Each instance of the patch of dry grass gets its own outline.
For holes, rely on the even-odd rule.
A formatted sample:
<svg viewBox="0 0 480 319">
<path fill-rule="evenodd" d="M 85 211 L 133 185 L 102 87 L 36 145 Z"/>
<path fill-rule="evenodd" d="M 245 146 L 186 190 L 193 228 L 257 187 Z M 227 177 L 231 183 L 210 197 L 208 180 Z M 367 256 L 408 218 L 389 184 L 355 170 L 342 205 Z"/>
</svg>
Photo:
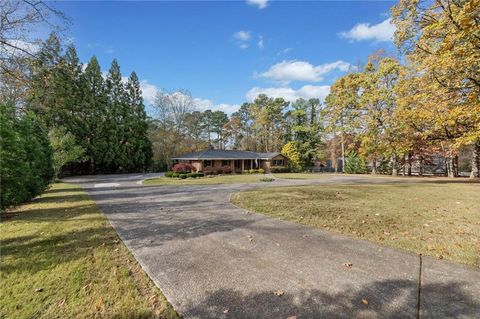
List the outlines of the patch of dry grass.
<svg viewBox="0 0 480 319">
<path fill-rule="evenodd" d="M 106 219 L 93 202 L 79 187 L 70 184 L 56 183 L 46 193 L 32 202 L 2 216 L 0 237 L 1 249 L 0 289 L 0 318 L 179 318 L 159 290 L 143 271 Z"/>
<path fill-rule="evenodd" d="M 317 186 L 281 187 L 266 190 L 254 190 L 235 194 L 231 200 L 238 206 L 274 217 L 321 228 L 407 250 L 476 266 L 480 266 L 480 203 L 479 199 L 480 184 L 468 183 L 446 183 L 438 182 L 422 183 L 418 182 L 381 185 L 339 185 Z"/>
<path fill-rule="evenodd" d="M 231 175 L 227 175 L 207 176 L 199 178 L 190 178 L 186 179 L 172 178 L 163 177 L 148 179 L 143 182 L 144 185 L 199 185 L 222 184 L 247 183 L 254 183 L 261 182 L 261 179 L 266 176 L 263 174 L 233 174 Z"/>
<path fill-rule="evenodd" d="M 335 175 L 331 173 L 273 173 L 274 177 L 276 177 L 280 179 L 296 179 L 300 180 L 311 179 L 321 179 L 322 177 Z"/>
</svg>

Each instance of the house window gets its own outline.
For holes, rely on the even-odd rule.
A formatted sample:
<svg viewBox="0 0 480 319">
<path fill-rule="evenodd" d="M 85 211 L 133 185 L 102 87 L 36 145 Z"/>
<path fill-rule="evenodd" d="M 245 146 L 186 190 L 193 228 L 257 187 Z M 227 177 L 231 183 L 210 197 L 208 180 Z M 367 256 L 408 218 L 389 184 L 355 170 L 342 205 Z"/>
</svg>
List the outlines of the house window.
<svg viewBox="0 0 480 319">
<path fill-rule="evenodd" d="M 230 160 L 222 160 L 222 166 L 230 166 Z"/>
<path fill-rule="evenodd" d="M 204 162 L 204 166 L 207 167 L 211 167 L 212 165 L 212 161 L 208 160 L 205 160 Z"/>
<path fill-rule="evenodd" d="M 273 165 L 276 166 L 284 166 L 284 161 L 283 159 L 281 160 L 273 160 Z"/>
</svg>

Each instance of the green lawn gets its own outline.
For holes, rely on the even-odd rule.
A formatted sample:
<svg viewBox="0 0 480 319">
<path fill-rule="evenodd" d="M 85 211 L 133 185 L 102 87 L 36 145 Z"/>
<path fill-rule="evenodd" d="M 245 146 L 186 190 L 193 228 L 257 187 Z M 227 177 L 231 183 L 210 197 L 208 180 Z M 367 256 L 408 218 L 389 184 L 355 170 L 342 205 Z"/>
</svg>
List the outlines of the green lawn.
<svg viewBox="0 0 480 319">
<path fill-rule="evenodd" d="M 70 184 L 56 183 L 41 197 L 3 216 L 0 226 L 1 261 L 0 276 L 0 318 L 178 318 L 161 293 L 150 280 L 118 237 L 116 233 L 89 197 L 78 187 Z"/>
<path fill-rule="evenodd" d="M 391 185 L 344 185 L 280 187 L 265 190 L 253 190 L 235 194 L 231 199 L 235 204 L 244 208 L 271 216 L 337 232 L 354 237 L 361 238 L 414 252 L 452 260 L 480 267 L 480 184 L 468 183 L 451 183 L 439 181 L 427 183 L 406 183 Z"/>
<path fill-rule="evenodd" d="M 144 180 L 143 185 L 192 185 L 215 184 L 245 183 L 252 183 L 261 182 L 261 179 L 266 176 L 263 174 L 234 174 L 232 175 L 226 175 L 208 176 L 200 178 L 195 178 L 183 179 L 162 177 Z"/>
</svg>

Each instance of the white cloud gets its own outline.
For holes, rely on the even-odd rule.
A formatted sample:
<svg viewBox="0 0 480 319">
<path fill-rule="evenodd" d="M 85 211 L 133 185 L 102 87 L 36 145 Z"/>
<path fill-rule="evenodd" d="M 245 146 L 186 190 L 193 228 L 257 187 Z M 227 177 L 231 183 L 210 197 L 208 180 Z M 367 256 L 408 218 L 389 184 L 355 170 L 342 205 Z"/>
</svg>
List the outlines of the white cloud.
<svg viewBox="0 0 480 319">
<path fill-rule="evenodd" d="M 241 105 L 235 104 L 228 104 L 222 103 L 224 104 L 218 104 L 212 109 L 215 111 L 217 110 L 222 111 L 229 115 L 239 110 L 240 106 Z"/>
<path fill-rule="evenodd" d="M 193 103 L 196 110 L 203 111 L 209 109 L 213 111 L 217 111 L 218 110 L 223 111 L 229 115 L 234 112 L 238 111 L 241 105 L 223 103 L 219 104 L 215 104 L 212 100 L 208 99 L 198 98 L 193 98 Z M 156 99 L 158 93 L 162 92 L 156 85 L 152 84 L 147 80 L 140 80 L 140 88 L 142 92 L 142 96 L 145 102 L 145 106 L 153 105 Z M 169 94 L 173 96 L 178 96 L 188 98 L 184 93 L 180 91 L 174 92 Z M 123 76 L 122 81 L 123 83 L 127 83 L 129 77 Z M 102 72 L 102 74 L 105 78 L 107 72 Z"/>
<path fill-rule="evenodd" d="M 287 48 L 286 48 L 282 50 L 277 53 L 278 56 L 281 55 L 287 54 L 289 52 L 293 50 L 293 49 L 289 47 Z"/>
<path fill-rule="evenodd" d="M 222 111 L 230 115 L 234 112 L 238 111 L 240 107 L 240 105 L 236 104 L 229 104 L 225 103 L 219 104 L 215 104 L 212 100 L 199 98 L 194 98 L 194 103 L 197 110 L 202 111 L 209 109 L 213 111 Z"/>
<path fill-rule="evenodd" d="M 288 87 L 266 88 L 254 87 L 246 93 L 246 98 L 248 101 L 252 101 L 260 94 L 265 94 L 270 97 L 281 97 L 288 101 L 293 102 L 299 98 L 309 99 L 312 98 L 318 98 L 323 101 L 330 91 L 330 86 L 326 85 L 320 86 L 309 85 L 305 85 L 297 90 Z"/>
<path fill-rule="evenodd" d="M 373 40 L 379 42 L 388 41 L 392 41 L 395 30 L 394 26 L 391 22 L 391 18 L 389 18 L 378 24 L 371 25 L 368 23 L 361 23 L 356 25 L 348 31 L 344 31 L 339 33 L 341 37 L 354 41 Z"/>
<path fill-rule="evenodd" d="M 263 9 L 267 7 L 268 5 L 268 0 L 246 0 L 246 3 L 250 5 L 258 7 L 259 9 Z"/>
<path fill-rule="evenodd" d="M 243 30 L 236 32 L 233 36 L 236 40 L 241 41 L 246 41 L 250 40 L 251 36 L 251 33 L 248 31 L 244 31 Z"/>
<path fill-rule="evenodd" d="M 283 84 L 287 84 L 292 81 L 299 81 L 318 82 L 324 79 L 322 76 L 336 69 L 343 71 L 348 71 L 350 67 L 350 64 L 341 60 L 331 63 L 315 66 L 305 61 L 290 60 L 292 61 L 283 61 L 270 67 L 268 71 L 260 74 L 261 77 L 269 78 L 275 80 L 282 82 Z"/>
<path fill-rule="evenodd" d="M 233 37 L 238 45 L 240 49 L 247 49 L 249 46 L 249 42 L 252 37 L 251 33 L 250 31 L 246 31 L 242 30 L 235 33 L 234 33 Z"/>
<path fill-rule="evenodd" d="M 147 104 L 153 104 L 157 95 L 160 90 L 154 85 L 148 82 L 148 80 L 141 80 L 140 83 L 140 88 L 142 92 L 142 96 L 144 100 Z"/>
<path fill-rule="evenodd" d="M 258 36 L 258 40 L 257 44 L 258 48 L 263 49 L 264 47 L 264 39 L 262 35 L 260 35 Z"/>
</svg>

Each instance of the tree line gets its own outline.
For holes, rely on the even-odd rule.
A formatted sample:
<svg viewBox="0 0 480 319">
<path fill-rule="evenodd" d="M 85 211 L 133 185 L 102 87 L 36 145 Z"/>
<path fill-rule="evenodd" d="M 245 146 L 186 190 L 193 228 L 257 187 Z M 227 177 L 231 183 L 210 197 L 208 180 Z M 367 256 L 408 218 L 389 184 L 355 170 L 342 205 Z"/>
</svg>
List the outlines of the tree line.
<svg viewBox="0 0 480 319">
<path fill-rule="evenodd" d="M 396 27 L 395 42 L 406 61 L 402 65 L 397 59 L 380 54 L 372 55 L 364 68 L 336 80 L 326 101 L 328 126 L 334 137 L 339 135 L 341 147 L 356 150 L 364 160 L 370 162 L 373 174 L 386 162 L 390 172 L 395 176 L 400 166 L 406 167 L 409 173 L 414 162 L 420 166 L 434 155 L 441 155 L 445 160 L 447 175 L 452 178 L 459 175 L 459 155 L 463 150 L 471 153 L 471 177 L 479 177 L 480 165 L 480 25 L 478 1 L 451 1 L 447 0 L 425 1 L 401 0 L 392 9 L 392 21 Z"/>
<path fill-rule="evenodd" d="M 138 78 L 135 72 L 131 73 L 127 81 L 123 81 L 118 62 L 114 59 L 106 75 L 102 74 L 101 68 L 96 58 L 92 57 L 85 67 L 80 63 L 74 45 L 68 46 L 64 53 L 58 36 L 52 34 L 45 42 L 33 60 L 24 109 L 41 116 L 48 129 L 60 128 L 73 135 L 77 144 L 84 150 L 84 154 L 70 168 L 73 173 L 106 173 L 143 171 L 149 167 L 151 160 L 151 144 L 147 137 L 148 125 Z"/>
<path fill-rule="evenodd" d="M 159 93 L 155 101 L 150 130 L 150 136 L 153 146 L 155 162 L 160 169 L 169 164 L 169 157 L 183 153 L 213 147 L 220 149 L 224 148 L 262 152 L 280 152 L 286 143 L 291 143 L 289 147 L 299 153 L 300 159 L 295 165 L 299 168 L 313 165 L 313 162 L 321 157 L 323 153 L 323 135 L 322 109 L 319 99 L 299 99 L 294 103 L 290 103 L 282 98 L 271 98 L 265 95 L 259 95 L 252 103 L 244 103 L 238 111 L 228 116 L 225 112 L 208 110 L 200 111 L 195 109 L 195 102 L 188 92 L 181 91 L 173 93 Z"/>
<path fill-rule="evenodd" d="M 396 28 L 395 41 L 401 54 L 401 59 L 378 52 L 370 56 L 366 64 L 335 81 L 323 105 L 317 100 L 300 100 L 290 103 L 281 98 L 271 98 L 261 94 L 252 103 L 245 103 L 227 119 L 224 113 L 213 126 L 203 119 L 203 113 L 185 109 L 180 121 L 175 122 L 175 135 L 170 139 L 180 141 L 181 149 L 176 146 L 172 151 L 156 155 L 156 159 L 167 163 L 169 154 L 198 149 L 211 142 L 209 127 L 214 127 L 214 135 L 219 148 L 227 144 L 230 148 L 263 152 L 283 151 L 296 160 L 292 162 L 297 170 L 312 165 L 316 161 L 330 161 L 337 171 L 337 158 L 341 157 L 344 168 L 351 172 L 378 172 L 397 175 L 402 168 L 405 174 L 412 174 L 412 167 L 416 166 L 420 175 L 424 166 L 430 164 L 435 157 L 444 158 L 447 176 L 456 177 L 460 171 L 459 154 L 470 153 L 470 163 L 462 168 L 471 170 L 471 177 L 479 177 L 480 165 L 480 18 L 480 9 L 476 0 L 461 1 L 441 0 L 430 1 L 401 0 L 391 9 L 392 21 Z M 161 108 L 166 105 L 159 99 L 157 106 Z M 152 139 L 154 146 L 159 143 Z"/>
<path fill-rule="evenodd" d="M 89 174 L 145 171 L 151 167 L 152 159 L 152 146 L 148 136 L 148 123 L 138 77 L 133 71 L 126 81 L 122 76 L 118 62 L 114 59 L 108 72 L 104 75 L 96 58 L 92 57 L 86 66 L 81 64 L 73 44 L 64 49 L 56 33 L 52 33 L 34 55 L 19 55 L 13 56 L 2 62 L 1 105 L 2 146 L 1 150 L 2 208 L 19 203 L 37 195 L 60 173 L 75 174 Z M 39 180 L 32 184 L 35 175 Z"/>
<path fill-rule="evenodd" d="M 323 103 L 318 99 L 289 101 L 260 94 L 254 101 L 242 104 L 238 111 L 230 115 L 218 110 L 197 110 L 195 100 L 187 91 L 159 92 L 150 115 L 146 114 L 138 77 L 133 71 L 127 79 L 122 76 L 118 62 L 114 60 L 105 74 L 94 56 L 85 66 L 80 62 L 73 44 L 65 47 L 55 33 L 33 50 L 39 44 L 28 39 L 29 31 L 45 20 L 49 13 L 61 18 L 61 13 L 39 3 L 7 2 L 1 8 L 0 44 L 1 152 L 2 208 L 24 201 L 40 193 L 57 174 L 68 173 L 72 174 L 128 172 L 165 169 L 171 156 L 212 146 L 261 152 L 281 152 L 288 156 L 293 169 L 300 170 L 318 163 L 330 162 L 336 170 L 339 156 L 345 171 L 397 174 L 401 168 L 408 174 L 414 165 L 421 167 L 437 154 L 445 158 L 447 176 L 456 177 L 460 171 L 459 154 L 470 153 L 471 177 L 478 177 L 480 169 L 480 25 L 478 0 L 455 1 L 447 0 L 400 0 L 392 9 L 392 23 L 396 26 L 395 42 L 401 54 L 400 60 L 381 52 L 372 55 L 364 65 L 333 82 L 330 93 Z"/>
</svg>

